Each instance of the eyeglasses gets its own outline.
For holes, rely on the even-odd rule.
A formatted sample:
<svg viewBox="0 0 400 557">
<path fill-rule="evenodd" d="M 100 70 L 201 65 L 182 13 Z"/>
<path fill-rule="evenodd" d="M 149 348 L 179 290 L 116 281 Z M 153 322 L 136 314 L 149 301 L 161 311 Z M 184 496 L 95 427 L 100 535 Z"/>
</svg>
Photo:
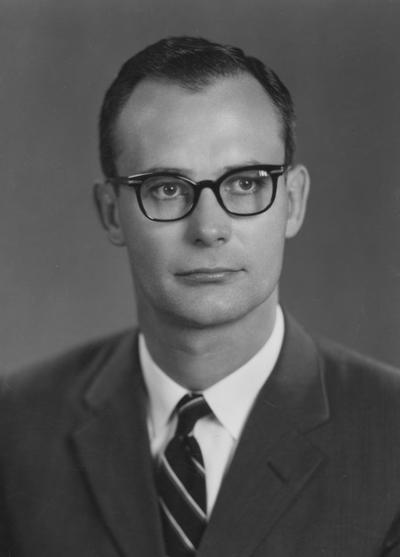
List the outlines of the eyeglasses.
<svg viewBox="0 0 400 557">
<path fill-rule="evenodd" d="M 185 218 L 195 209 L 201 193 L 204 188 L 211 188 L 219 204 L 228 214 L 238 216 L 246 216 L 257 215 L 266 211 L 272 206 L 276 195 L 278 179 L 286 170 L 286 165 L 269 165 L 264 164 L 240 167 L 230 170 L 214 181 L 210 180 L 204 180 L 197 182 L 171 172 L 140 173 L 126 177 L 111 177 L 106 181 L 115 186 L 126 186 L 134 188 L 139 206 L 144 215 L 152 221 L 175 221 Z"/>
</svg>

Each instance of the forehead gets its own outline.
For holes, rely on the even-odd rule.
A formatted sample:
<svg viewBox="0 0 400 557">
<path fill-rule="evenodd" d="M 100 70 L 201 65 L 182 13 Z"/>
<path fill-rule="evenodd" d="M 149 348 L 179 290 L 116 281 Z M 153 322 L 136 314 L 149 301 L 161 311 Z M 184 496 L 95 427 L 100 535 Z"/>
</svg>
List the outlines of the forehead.
<svg viewBox="0 0 400 557">
<path fill-rule="evenodd" d="M 138 84 L 123 108 L 117 120 L 115 130 L 117 153 L 117 165 L 131 172 L 146 170 L 153 165 L 187 164 L 191 167 L 194 161 L 212 164 L 217 160 L 226 159 L 227 164 L 244 162 L 245 158 L 259 159 L 263 162 L 283 162 L 284 147 L 282 137 L 282 125 L 276 108 L 263 88 L 253 77 L 246 74 L 241 74 L 233 77 L 219 78 L 199 91 L 193 92 L 175 83 L 166 81 L 145 80 Z"/>
</svg>

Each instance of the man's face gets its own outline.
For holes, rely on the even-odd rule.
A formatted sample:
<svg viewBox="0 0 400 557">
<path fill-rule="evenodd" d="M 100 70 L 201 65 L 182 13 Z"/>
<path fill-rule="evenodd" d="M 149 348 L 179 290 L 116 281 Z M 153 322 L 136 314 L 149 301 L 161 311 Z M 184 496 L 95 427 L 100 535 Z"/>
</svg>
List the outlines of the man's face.
<svg viewBox="0 0 400 557">
<path fill-rule="evenodd" d="M 293 202 L 283 175 L 279 179 L 275 202 L 267 212 L 256 216 L 241 217 L 228 215 L 219 204 L 210 188 L 203 190 L 196 208 L 189 216 L 177 222 L 152 222 L 141 213 L 133 189 L 122 187 L 115 201 L 115 223 L 112 242 L 126 245 L 135 287 L 139 316 L 141 320 L 165 319 L 172 323 L 192 327 L 203 327 L 221 325 L 239 320 L 253 312 L 273 313 L 277 298 L 277 288 L 282 262 L 285 237 L 295 234 L 301 223 L 292 223 Z M 126 176 L 137 173 L 163 170 L 172 171 L 197 181 L 217 178 L 230 168 L 256 164 L 284 164 L 284 145 L 281 135 L 281 124 L 272 103 L 258 82 L 249 75 L 219 79 L 199 92 L 192 93 L 171 82 L 146 80 L 139 84 L 123 109 L 116 123 L 117 165 L 119 175 Z"/>
</svg>

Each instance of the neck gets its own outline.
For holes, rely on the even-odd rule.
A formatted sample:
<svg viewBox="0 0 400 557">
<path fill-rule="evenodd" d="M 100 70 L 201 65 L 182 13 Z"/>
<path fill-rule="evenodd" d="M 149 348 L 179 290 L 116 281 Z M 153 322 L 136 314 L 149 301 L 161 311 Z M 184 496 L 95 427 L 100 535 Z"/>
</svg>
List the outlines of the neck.
<svg viewBox="0 0 400 557">
<path fill-rule="evenodd" d="M 271 334 L 274 327 L 277 303 L 277 292 L 273 297 L 239 320 L 212 327 L 197 328 L 177 323 L 171 324 L 170 320 L 159 318 L 157 320 L 149 319 L 149 311 L 143 312 L 138 309 L 140 327 L 145 337 L 148 348 L 152 357 L 159 367 L 176 382 L 190 390 L 203 391 L 228 375 L 246 363 L 264 344 Z"/>
</svg>

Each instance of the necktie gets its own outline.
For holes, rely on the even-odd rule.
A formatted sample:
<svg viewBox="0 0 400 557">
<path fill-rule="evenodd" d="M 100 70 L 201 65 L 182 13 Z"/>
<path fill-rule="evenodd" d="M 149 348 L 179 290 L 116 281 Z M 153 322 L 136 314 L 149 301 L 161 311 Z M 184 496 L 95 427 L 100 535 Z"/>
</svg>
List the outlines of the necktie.
<svg viewBox="0 0 400 557">
<path fill-rule="evenodd" d="M 175 434 L 167 446 L 159 465 L 157 477 L 157 483 L 165 543 L 168 557 L 188 557 L 194 555 L 199 544 L 207 522 L 206 489 L 204 464 L 202 454 L 199 446 L 192 434 L 193 429 L 198 419 L 210 414 L 211 410 L 201 394 L 188 394 L 183 397 L 176 407 L 178 421 Z"/>
</svg>

